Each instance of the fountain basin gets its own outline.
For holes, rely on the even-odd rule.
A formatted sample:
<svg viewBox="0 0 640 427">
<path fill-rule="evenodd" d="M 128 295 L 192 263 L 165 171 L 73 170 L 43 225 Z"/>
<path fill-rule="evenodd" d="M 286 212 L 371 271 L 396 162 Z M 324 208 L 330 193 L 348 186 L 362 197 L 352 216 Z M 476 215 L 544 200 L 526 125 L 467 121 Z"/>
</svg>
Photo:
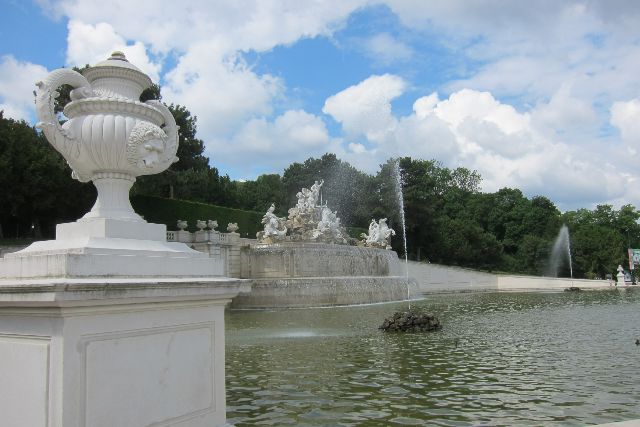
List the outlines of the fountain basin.
<svg viewBox="0 0 640 427">
<path fill-rule="evenodd" d="M 276 244 L 253 244 L 243 248 L 241 255 L 242 277 L 252 279 L 253 287 L 250 293 L 238 295 L 230 305 L 234 308 L 281 308 L 326 306 L 360 304 L 403 300 L 407 298 L 410 282 L 403 274 L 397 254 L 391 250 L 341 245 L 304 242 L 285 242 Z"/>
<path fill-rule="evenodd" d="M 422 334 L 387 334 L 377 329 L 383 318 L 397 311 L 407 311 L 407 303 L 292 310 L 229 310 L 226 314 L 226 343 L 228 410 L 228 424 L 252 426 L 268 420 L 270 425 L 363 426 L 422 425 L 583 426 L 638 418 L 640 358 L 635 344 L 640 296 L 638 292 L 603 291 L 599 292 L 556 293 L 476 292 L 434 295 L 412 303 L 412 310 L 435 314 L 444 326 L 439 332 Z M 610 363 L 612 353 L 625 364 Z"/>
<path fill-rule="evenodd" d="M 318 277 L 263 279 L 253 279 L 251 292 L 239 295 L 232 300 L 231 308 L 255 309 L 272 308 L 294 308 L 332 306 L 362 304 L 403 300 L 407 298 L 408 286 L 410 285 L 404 276 L 377 277 Z"/>
</svg>

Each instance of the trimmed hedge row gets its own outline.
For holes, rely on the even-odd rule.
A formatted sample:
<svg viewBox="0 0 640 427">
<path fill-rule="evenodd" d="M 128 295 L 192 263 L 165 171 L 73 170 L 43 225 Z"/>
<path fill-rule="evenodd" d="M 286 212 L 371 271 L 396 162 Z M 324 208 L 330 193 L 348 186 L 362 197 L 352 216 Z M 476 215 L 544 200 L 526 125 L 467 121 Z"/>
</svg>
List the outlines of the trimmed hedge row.
<svg viewBox="0 0 640 427">
<path fill-rule="evenodd" d="M 361 234 L 365 234 L 369 233 L 367 228 L 357 227 L 346 227 L 349 236 L 358 240 L 361 240 Z"/>
<path fill-rule="evenodd" d="M 177 219 L 189 221 L 188 231 L 197 231 L 196 220 L 215 220 L 219 223 L 218 231 L 226 232 L 227 224 L 231 222 L 237 223 L 239 227 L 238 231 L 242 237 L 255 238 L 256 233 L 262 230 L 261 220 L 264 213 L 229 208 L 208 204 L 183 200 L 141 195 L 131 196 L 131 202 L 134 210 L 149 222 L 167 225 L 167 230 L 177 230 Z"/>
</svg>

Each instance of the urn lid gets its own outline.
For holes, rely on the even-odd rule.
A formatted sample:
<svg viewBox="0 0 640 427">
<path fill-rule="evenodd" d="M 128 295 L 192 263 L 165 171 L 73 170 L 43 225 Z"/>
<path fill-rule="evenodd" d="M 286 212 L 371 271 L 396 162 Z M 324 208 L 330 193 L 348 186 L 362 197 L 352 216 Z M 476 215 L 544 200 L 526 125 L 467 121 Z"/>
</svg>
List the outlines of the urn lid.
<svg viewBox="0 0 640 427">
<path fill-rule="evenodd" d="M 133 83 L 139 88 L 140 92 L 152 85 L 152 80 L 137 67 L 129 62 L 123 52 L 118 51 L 114 51 L 108 59 L 104 60 L 85 70 L 82 73 L 95 88 L 97 82 L 99 87 L 110 83 L 115 79 L 119 79 Z M 101 84 L 100 79 L 109 79 Z M 139 97 L 139 93 L 134 98 Z"/>
<path fill-rule="evenodd" d="M 114 51 L 109 58 L 94 65 L 93 67 L 114 67 L 125 68 L 137 71 L 142 73 L 142 71 L 137 67 L 129 62 L 124 53 L 120 51 Z"/>
</svg>

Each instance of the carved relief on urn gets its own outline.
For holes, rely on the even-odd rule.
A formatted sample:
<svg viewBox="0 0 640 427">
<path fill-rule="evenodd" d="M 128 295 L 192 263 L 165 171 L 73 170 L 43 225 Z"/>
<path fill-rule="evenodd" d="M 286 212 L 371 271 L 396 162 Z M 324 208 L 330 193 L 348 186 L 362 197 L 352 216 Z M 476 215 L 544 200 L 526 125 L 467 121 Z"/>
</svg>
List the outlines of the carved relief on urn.
<svg viewBox="0 0 640 427">
<path fill-rule="evenodd" d="M 158 101 L 139 102 L 139 97 L 143 90 L 152 85 L 150 78 L 129 62 L 121 52 L 114 52 L 111 57 L 86 70 L 81 74 L 69 69 L 59 69 L 52 72 L 41 82 L 37 82 L 36 106 L 40 127 L 50 142 L 66 159 L 73 171 L 73 177 L 83 182 L 93 181 L 98 190 L 98 198 L 93 208 L 84 218 L 104 218 L 143 221 L 133 210 L 129 201 L 129 191 L 137 176 L 155 174 L 163 171 L 178 159 L 175 155 L 178 147 L 177 126 L 168 108 Z M 71 101 L 64 109 L 64 114 L 69 120 L 61 125 L 54 111 L 55 99 L 58 95 L 57 90 L 63 84 L 72 85 Z"/>
</svg>

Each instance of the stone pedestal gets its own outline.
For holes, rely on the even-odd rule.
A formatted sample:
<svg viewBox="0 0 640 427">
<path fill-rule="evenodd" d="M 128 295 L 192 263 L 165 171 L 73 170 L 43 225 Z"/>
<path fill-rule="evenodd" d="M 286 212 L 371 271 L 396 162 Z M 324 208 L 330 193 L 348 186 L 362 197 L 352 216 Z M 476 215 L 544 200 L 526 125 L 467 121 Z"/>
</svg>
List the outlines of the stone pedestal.
<svg viewBox="0 0 640 427">
<path fill-rule="evenodd" d="M 249 283 L 222 277 L 223 265 L 181 243 L 166 241 L 166 226 L 148 223 L 133 211 L 128 194 L 137 176 L 161 173 L 177 160 L 178 128 L 168 107 L 158 101 L 139 102 L 141 92 L 152 84 L 150 78 L 129 62 L 121 52 L 114 52 L 110 58 L 80 73 L 67 69 L 54 70 L 36 86 L 36 108 L 40 127 L 51 144 L 63 155 L 73 170 L 73 176 L 83 182 L 93 181 L 99 195 L 91 211 L 76 222 L 57 225 L 55 240 L 37 242 L 0 260 L 0 423 L 1 427 L 188 426 L 219 426 L 225 424 L 224 353 L 224 306 L 239 292 L 249 291 Z M 55 108 L 58 87 L 66 84 L 74 87 L 63 113 L 70 119 L 60 125 Z"/>
<path fill-rule="evenodd" d="M 225 424 L 224 350 L 224 306 L 240 291 L 248 291 L 249 285 L 243 281 L 225 278 L 191 279 L 86 279 L 0 280 L 0 419 L 3 427 L 160 426 L 220 426 Z"/>
<path fill-rule="evenodd" d="M 190 248 L 184 243 L 166 241 L 166 226 L 162 224 L 154 224 L 141 220 L 132 220 L 94 217 L 57 225 L 55 240 L 39 241 L 20 251 L 8 254 L 0 260 L 0 278 L 30 279 L 58 277 L 76 278 L 115 277 L 211 277 L 224 275 L 224 267 L 221 260 L 211 259 L 206 255 Z"/>
</svg>

